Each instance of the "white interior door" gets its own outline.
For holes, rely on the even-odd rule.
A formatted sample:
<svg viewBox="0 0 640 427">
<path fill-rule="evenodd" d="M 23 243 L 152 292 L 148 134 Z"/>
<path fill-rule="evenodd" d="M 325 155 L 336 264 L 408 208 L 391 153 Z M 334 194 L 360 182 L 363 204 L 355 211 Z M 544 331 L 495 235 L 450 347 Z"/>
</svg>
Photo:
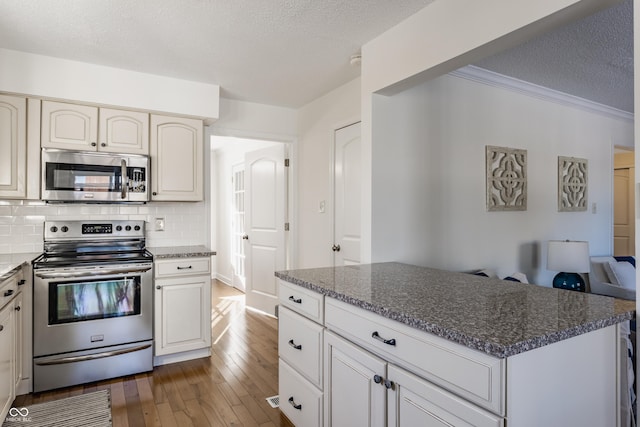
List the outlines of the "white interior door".
<svg viewBox="0 0 640 427">
<path fill-rule="evenodd" d="M 286 185 L 284 159 L 285 155 L 285 144 L 245 153 L 245 246 L 246 306 L 274 315 L 278 299 L 276 278 L 274 272 L 285 268 L 285 229 Z"/>
<path fill-rule="evenodd" d="M 233 286 L 243 291 L 246 291 L 245 262 L 245 247 L 243 237 L 245 234 L 245 194 L 244 163 L 232 166 L 232 199 L 231 226 L 232 230 L 231 235 L 231 249 L 232 257 L 231 262 L 233 270 L 233 276 L 232 281 Z"/>
<path fill-rule="evenodd" d="M 361 191 L 360 122 L 335 130 L 334 147 L 334 241 L 332 248 L 334 253 L 334 266 L 347 265 L 360 263 L 360 245 Z"/>
</svg>

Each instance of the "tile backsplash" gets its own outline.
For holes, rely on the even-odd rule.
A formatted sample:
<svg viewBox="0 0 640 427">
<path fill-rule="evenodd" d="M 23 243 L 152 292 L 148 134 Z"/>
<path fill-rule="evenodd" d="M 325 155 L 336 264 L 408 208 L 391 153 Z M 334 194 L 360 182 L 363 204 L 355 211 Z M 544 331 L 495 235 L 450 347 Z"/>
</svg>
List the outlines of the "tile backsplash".
<svg viewBox="0 0 640 427">
<path fill-rule="evenodd" d="M 146 245 L 152 247 L 194 245 L 207 245 L 209 238 L 208 214 L 205 202 L 175 203 L 158 202 L 142 205 L 92 204 L 46 204 L 40 201 L 26 201 L 0 200 L 0 254 L 41 252 L 43 248 L 43 225 L 45 220 L 122 220 L 133 219 L 146 221 Z M 155 218 L 164 218 L 165 226 L 164 231 L 154 231 Z"/>
</svg>

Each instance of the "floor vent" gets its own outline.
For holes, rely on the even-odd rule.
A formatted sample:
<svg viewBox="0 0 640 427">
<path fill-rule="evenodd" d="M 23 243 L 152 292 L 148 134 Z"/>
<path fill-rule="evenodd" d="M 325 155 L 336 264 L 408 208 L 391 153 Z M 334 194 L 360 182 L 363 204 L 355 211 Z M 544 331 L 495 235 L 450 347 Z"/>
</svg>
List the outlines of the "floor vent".
<svg viewBox="0 0 640 427">
<path fill-rule="evenodd" d="M 275 396 L 274 396 L 266 398 L 267 402 L 269 403 L 272 408 L 278 408 L 279 406 L 279 396 L 277 395 Z"/>
</svg>

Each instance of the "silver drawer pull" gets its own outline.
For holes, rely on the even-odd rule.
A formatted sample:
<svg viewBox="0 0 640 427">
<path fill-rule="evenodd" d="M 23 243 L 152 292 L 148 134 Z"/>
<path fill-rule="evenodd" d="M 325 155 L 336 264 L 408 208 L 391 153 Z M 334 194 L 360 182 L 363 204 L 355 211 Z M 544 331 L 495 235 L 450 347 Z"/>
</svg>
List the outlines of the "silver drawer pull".
<svg viewBox="0 0 640 427">
<path fill-rule="evenodd" d="M 180 270 L 192 269 L 192 266 L 190 265 L 186 267 L 184 267 L 178 266 L 177 269 Z"/>
<path fill-rule="evenodd" d="M 293 302 L 299 304 L 303 303 L 302 302 L 302 299 L 297 299 L 293 297 L 295 296 L 290 296 L 288 299 Z"/>
<path fill-rule="evenodd" d="M 289 340 L 288 344 L 292 347 L 297 350 L 301 350 L 302 349 L 302 345 L 296 345 L 293 339 Z"/>
<path fill-rule="evenodd" d="M 396 340 L 392 338 L 393 339 L 385 339 L 381 337 L 377 331 L 374 331 L 371 336 L 372 336 L 372 338 L 376 339 L 384 343 L 389 345 L 394 346 L 396 345 Z"/>
<path fill-rule="evenodd" d="M 288 400 L 288 401 L 295 409 L 300 410 L 302 409 L 302 405 L 300 404 L 296 404 L 292 395 Z"/>
</svg>

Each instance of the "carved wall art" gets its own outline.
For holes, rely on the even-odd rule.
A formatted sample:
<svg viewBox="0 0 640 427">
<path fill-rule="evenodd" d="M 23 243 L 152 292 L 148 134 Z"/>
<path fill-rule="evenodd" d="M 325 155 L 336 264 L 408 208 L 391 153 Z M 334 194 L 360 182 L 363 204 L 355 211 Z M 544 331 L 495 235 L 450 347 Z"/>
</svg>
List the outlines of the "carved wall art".
<svg viewBox="0 0 640 427">
<path fill-rule="evenodd" d="M 558 212 L 564 212 L 587 211 L 588 182 L 587 176 L 588 163 L 587 159 L 583 159 L 571 157 L 566 157 L 558 156 Z"/>
<path fill-rule="evenodd" d="M 527 174 L 526 170 L 527 156 L 527 150 L 490 146 L 486 146 L 486 205 L 488 211 L 523 211 L 527 209 Z"/>
</svg>

